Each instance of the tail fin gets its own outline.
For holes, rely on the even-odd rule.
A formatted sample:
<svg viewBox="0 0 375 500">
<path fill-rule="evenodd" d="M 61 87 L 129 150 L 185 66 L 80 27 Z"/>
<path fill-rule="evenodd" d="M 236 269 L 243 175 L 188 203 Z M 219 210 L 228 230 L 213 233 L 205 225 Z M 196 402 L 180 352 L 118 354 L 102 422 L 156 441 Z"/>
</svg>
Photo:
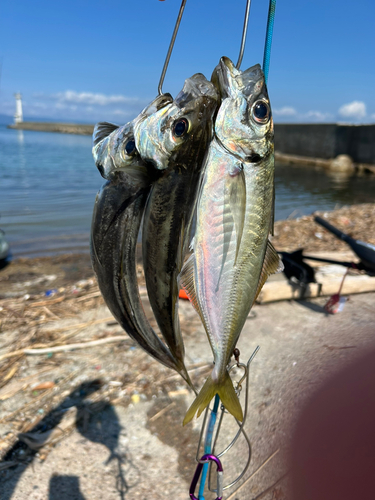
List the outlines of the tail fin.
<svg viewBox="0 0 375 500">
<path fill-rule="evenodd" d="M 197 411 L 198 411 L 198 417 L 209 404 L 213 397 L 218 394 L 224 406 L 237 420 L 242 421 L 243 419 L 243 412 L 238 398 L 235 392 L 233 384 L 228 372 L 226 372 L 224 378 L 217 382 L 214 382 L 211 376 L 209 376 L 198 395 L 186 413 L 183 423 L 184 426 L 191 421 Z"/>
</svg>

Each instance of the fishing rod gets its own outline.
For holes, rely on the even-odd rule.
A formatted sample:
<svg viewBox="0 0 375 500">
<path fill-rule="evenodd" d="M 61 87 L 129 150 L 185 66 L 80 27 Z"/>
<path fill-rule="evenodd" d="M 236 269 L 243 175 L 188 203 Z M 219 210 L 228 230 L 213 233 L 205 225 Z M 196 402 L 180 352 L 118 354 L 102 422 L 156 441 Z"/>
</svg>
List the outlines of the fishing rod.
<svg viewBox="0 0 375 500">
<path fill-rule="evenodd" d="M 336 265 L 340 265 L 349 269 L 354 269 L 365 272 L 371 276 L 375 276 L 375 246 L 360 240 L 356 240 L 335 227 L 319 216 L 315 216 L 314 220 L 323 227 L 333 234 L 339 239 L 347 243 L 360 260 L 359 262 L 347 261 L 339 261 L 339 260 L 313 256 L 304 254 L 302 248 L 291 253 L 287 252 L 279 252 L 284 264 L 284 273 L 288 279 L 296 278 L 300 285 L 304 287 L 309 283 L 316 282 L 314 269 L 309 266 L 304 260 L 308 260 Z"/>
<path fill-rule="evenodd" d="M 360 260 L 360 264 L 363 269 L 370 273 L 375 273 L 375 246 L 360 240 L 356 240 L 347 234 L 341 231 L 317 215 L 314 219 L 315 221 L 333 234 L 339 239 L 343 241 L 348 244 Z"/>
</svg>

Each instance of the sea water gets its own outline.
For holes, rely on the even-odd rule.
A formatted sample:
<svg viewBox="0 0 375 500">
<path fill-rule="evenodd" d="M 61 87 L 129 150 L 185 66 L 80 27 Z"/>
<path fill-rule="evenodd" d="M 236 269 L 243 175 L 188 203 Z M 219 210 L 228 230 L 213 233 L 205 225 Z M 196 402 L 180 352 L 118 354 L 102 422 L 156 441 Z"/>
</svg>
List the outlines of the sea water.
<svg viewBox="0 0 375 500">
<path fill-rule="evenodd" d="M 85 136 L 6 129 L 5 125 L 0 127 L 0 228 L 4 230 L 14 256 L 48 255 L 67 252 L 87 252 L 89 247 L 89 236 L 93 206 L 96 194 L 104 181 L 95 167 L 91 151 L 91 137 Z M 276 220 L 300 216 L 318 210 L 330 210 L 345 205 L 375 201 L 375 177 L 329 177 L 325 172 L 308 167 L 293 167 L 279 164 L 276 169 Z"/>
</svg>

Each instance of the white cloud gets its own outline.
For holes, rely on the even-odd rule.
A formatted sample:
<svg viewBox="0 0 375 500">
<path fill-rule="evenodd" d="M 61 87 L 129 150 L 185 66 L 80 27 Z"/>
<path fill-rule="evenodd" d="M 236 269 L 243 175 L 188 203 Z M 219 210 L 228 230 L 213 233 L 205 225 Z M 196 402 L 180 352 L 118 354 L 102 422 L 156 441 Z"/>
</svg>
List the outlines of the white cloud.
<svg viewBox="0 0 375 500">
<path fill-rule="evenodd" d="M 310 119 L 312 119 L 318 121 L 324 121 L 328 119 L 333 117 L 334 116 L 330 113 L 324 113 L 320 111 L 313 110 L 308 112 L 307 112 L 305 116 Z"/>
<path fill-rule="evenodd" d="M 151 99 L 135 97 L 130 97 L 125 95 L 88 92 L 80 92 L 72 90 L 68 90 L 55 93 L 50 93 L 40 92 L 29 95 L 23 94 L 23 111 L 25 119 L 34 120 L 67 121 L 93 123 L 101 121 L 118 121 L 124 123 L 132 119 L 139 114 L 142 109 L 148 104 Z M 10 116 L 12 121 L 15 110 L 15 101 L 12 93 L 7 93 L 3 92 L 0 96 L 0 113 Z"/>
<path fill-rule="evenodd" d="M 285 106 L 279 109 L 274 109 L 272 113 L 278 116 L 294 116 L 298 113 L 297 112 L 294 107 Z"/>
<path fill-rule="evenodd" d="M 139 101 L 138 98 L 129 97 L 121 95 L 107 95 L 99 93 L 85 92 L 78 92 L 70 90 L 66 90 L 68 91 L 61 92 L 51 95 L 51 98 L 56 99 L 61 102 L 69 103 L 82 104 L 95 105 L 104 106 L 112 104 L 124 104 L 135 103 Z"/>
<path fill-rule="evenodd" d="M 364 102 L 360 101 L 354 101 L 352 102 L 344 105 L 340 107 L 338 112 L 342 117 L 356 119 L 361 119 L 365 117 L 366 115 L 366 106 Z"/>
<path fill-rule="evenodd" d="M 334 118 L 333 114 L 329 113 L 324 113 L 320 111 L 316 110 L 311 110 L 307 112 L 303 113 L 297 111 L 295 107 L 289 106 L 285 106 L 274 110 L 274 114 L 277 119 L 281 119 L 286 122 L 292 123 L 317 122 L 323 122 Z"/>
</svg>

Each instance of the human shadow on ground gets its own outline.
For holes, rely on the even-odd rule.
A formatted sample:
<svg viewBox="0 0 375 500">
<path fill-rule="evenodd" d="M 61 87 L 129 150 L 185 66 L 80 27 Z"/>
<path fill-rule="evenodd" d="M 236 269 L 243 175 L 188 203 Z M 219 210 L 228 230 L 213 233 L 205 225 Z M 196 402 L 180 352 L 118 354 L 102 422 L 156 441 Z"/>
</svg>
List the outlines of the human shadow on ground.
<svg viewBox="0 0 375 500">
<path fill-rule="evenodd" d="M 130 487 L 126 480 L 123 469 L 123 464 L 128 464 L 134 468 L 134 464 L 131 463 L 129 459 L 124 453 L 118 452 L 119 438 L 122 429 L 113 406 L 107 403 L 99 402 L 84 408 L 82 418 L 77 417 L 77 429 L 81 435 L 92 442 L 99 443 L 107 447 L 111 454 L 104 464 L 107 465 L 114 459 L 117 463 L 116 488 L 121 500 L 125 500 Z M 90 423 L 87 425 L 88 419 Z"/>
<path fill-rule="evenodd" d="M 49 493 L 48 500 L 85 500 L 85 498 L 82 494 L 80 490 L 79 483 L 79 478 L 76 476 L 61 475 L 57 475 L 50 478 L 49 489 Z"/>
<path fill-rule="evenodd" d="M 298 300 L 297 303 L 302 306 L 315 312 L 321 313 L 327 315 L 325 316 L 330 316 L 330 314 L 325 310 L 323 306 L 304 300 Z"/>
<path fill-rule="evenodd" d="M 10 263 L 10 262 L 9 258 L 5 259 L 1 259 L 0 262 L 0 270 L 5 269 Z"/>
<path fill-rule="evenodd" d="M 119 444 L 119 437 L 122 429 L 115 411 L 111 405 L 103 400 L 95 403 L 85 402 L 86 398 L 99 390 L 102 385 L 102 381 L 98 379 L 83 383 L 77 387 L 54 409 L 50 412 L 37 424 L 30 430 L 28 434 L 34 433 L 34 435 L 42 434 L 58 427 L 68 409 L 77 407 L 76 424 L 76 429 L 83 437 L 93 442 L 99 443 L 108 448 L 110 455 L 106 463 L 116 459 L 118 466 L 118 472 L 116 476 L 116 486 L 121 500 L 125 500 L 129 487 L 122 468 L 123 463 L 131 464 L 125 455 L 116 451 Z M 1 464 L 5 465 L 7 461 L 18 463 L 0 473 L 1 500 L 10 500 L 23 473 L 32 463 L 39 450 L 37 446 L 29 446 L 19 440 L 7 453 L 0 463 L 1 472 Z M 49 500 L 83 500 L 84 498 L 79 489 L 79 477 L 66 475 L 52 477 L 50 481 Z"/>
</svg>

